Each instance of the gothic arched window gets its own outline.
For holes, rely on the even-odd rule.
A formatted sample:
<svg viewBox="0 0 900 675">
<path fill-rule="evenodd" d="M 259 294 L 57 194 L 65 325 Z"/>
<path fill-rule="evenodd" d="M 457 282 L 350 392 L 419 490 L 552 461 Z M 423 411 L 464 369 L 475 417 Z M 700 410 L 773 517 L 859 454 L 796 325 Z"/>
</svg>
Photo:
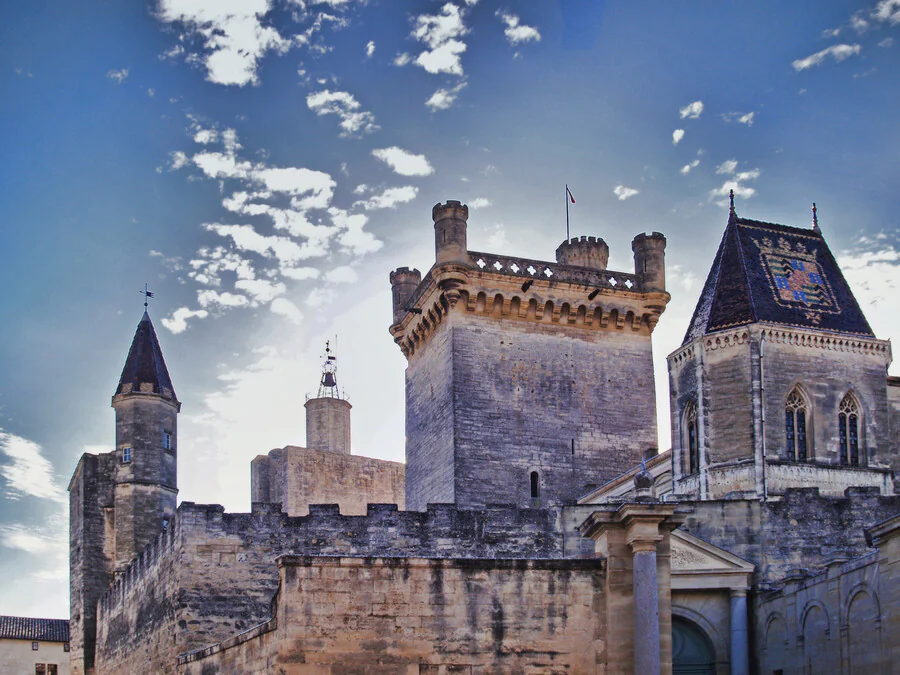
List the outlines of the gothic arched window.
<svg viewBox="0 0 900 675">
<path fill-rule="evenodd" d="M 849 392 L 842 400 L 839 407 L 839 439 L 840 461 L 841 465 L 860 466 L 859 442 L 859 434 L 860 416 L 858 402 Z"/>
<path fill-rule="evenodd" d="M 686 467 L 688 474 L 696 473 L 699 469 L 699 441 L 697 409 L 695 403 L 692 401 L 687 404 L 684 415 L 684 444 L 687 450 Z"/>
<path fill-rule="evenodd" d="M 808 458 L 807 424 L 808 418 L 808 408 L 805 400 L 799 390 L 795 388 L 788 397 L 785 404 L 785 435 L 786 443 L 785 454 L 787 459 L 791 461 L 805 462 Z"/>
</svg>

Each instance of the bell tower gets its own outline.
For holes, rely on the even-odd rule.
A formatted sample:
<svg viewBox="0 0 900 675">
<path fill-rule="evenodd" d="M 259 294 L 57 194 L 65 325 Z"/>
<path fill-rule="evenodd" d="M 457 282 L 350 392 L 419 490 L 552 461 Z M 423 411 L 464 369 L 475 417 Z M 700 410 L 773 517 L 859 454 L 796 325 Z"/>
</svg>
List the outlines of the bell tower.
<svg viewBox="0 0 900 675">
<path fill-rule="evenodd" d="M 321 380 L 316 397 L 308 399 L 305 404 L 306 412 L 306 444 L 308 448 L 329 451 L 347 455 L 351 454 L 350 415 L 351 405 L 343 396 L 337 382 L 337 358 L 327 341 Z"/>
<path fill-rule="evenodd" d="M 175 512 L 177 492 L 177 418 L 181 405 L 176 396 L 151 319 L 145 311 L 137 327 L 112 403 L 116 413 L 116 433 L 114 487 L 115 571 L 122 571 L 168 524 Z"/>
</svg>

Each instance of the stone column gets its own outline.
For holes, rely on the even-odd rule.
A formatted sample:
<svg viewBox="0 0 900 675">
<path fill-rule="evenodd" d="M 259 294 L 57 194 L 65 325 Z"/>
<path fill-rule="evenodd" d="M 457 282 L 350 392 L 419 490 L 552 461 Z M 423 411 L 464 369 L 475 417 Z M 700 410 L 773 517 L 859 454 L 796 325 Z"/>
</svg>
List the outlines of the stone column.
<svg viewBox="0 0 900 675">
<path fill-rule="evenodd" d="M 749 675 L 749 656 L 747 606 L 746 590 L 740 589 L 732 589 L 730 601 L 730 616 L 731 632 L 730 636 L 731 650 L 730 659 L 731 675 Z"/>
<path fill-rule="evenodd" d="M 660 643 L 658 590 L 656 540 L 643 539 L 630 542 L 633 553 L 634 644 L 635 675 L 660 675 Z"/>
</svg>

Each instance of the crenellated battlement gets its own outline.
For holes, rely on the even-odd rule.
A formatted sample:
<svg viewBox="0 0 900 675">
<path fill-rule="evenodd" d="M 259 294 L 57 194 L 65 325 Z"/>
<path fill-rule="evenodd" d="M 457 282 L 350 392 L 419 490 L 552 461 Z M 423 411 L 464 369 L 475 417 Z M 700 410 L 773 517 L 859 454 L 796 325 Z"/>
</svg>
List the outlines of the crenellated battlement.
<svg viewBox="0 0 900 675">
<path fill-rule="evenodd" d="M 585 267 L 601 270 L 606 270 L 609 254 L 609 247 L 602 238 L 591 236 L 582 236 L 578 238 L 573 238 L 562 243 L 556 250 L 556 258 L 559 263 L 565 265 Z"/>
</svg>

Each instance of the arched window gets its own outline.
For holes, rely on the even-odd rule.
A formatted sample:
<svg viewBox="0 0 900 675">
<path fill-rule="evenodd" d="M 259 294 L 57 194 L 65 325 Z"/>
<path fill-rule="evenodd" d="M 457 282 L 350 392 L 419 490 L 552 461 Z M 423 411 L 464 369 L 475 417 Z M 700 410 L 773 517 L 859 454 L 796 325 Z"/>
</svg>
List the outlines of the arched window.
<svg viewBox="0 0 900 675">
<path fill-rule="evenodd" d="M 530 474 L 531 500 L 536 500 L 540 498 L 540 477 L 538 471 L 532 471 Z"/>
<path fill-rule="evenodd" d="M 788 397 L 785 404 L 785 435 L 786 443 L 785 454 L 787 459 L 791 461 L 805 462 L 808 458 L 807 423 L 808 410 L 806 402 L 799 390 L 795 388 Z"/>
<path fill-rule="evenodd" d="M 844 465 L 860 466 L 859 439 L 859 407 L 854 397 L 849 392 L 842 400 L 839 407 L 839 439 L 840 463 Z"/>
<path fill-rule="evenodd" d="M 687 452 L 687 457 L 686 468 L 688 474 L 696 473 L 699 469 L 699 437 L 698 430 L 697 409 L 694 402 L 690 401 L 686 407 L 684 415 L 684 439 Z"/>
</svg>

